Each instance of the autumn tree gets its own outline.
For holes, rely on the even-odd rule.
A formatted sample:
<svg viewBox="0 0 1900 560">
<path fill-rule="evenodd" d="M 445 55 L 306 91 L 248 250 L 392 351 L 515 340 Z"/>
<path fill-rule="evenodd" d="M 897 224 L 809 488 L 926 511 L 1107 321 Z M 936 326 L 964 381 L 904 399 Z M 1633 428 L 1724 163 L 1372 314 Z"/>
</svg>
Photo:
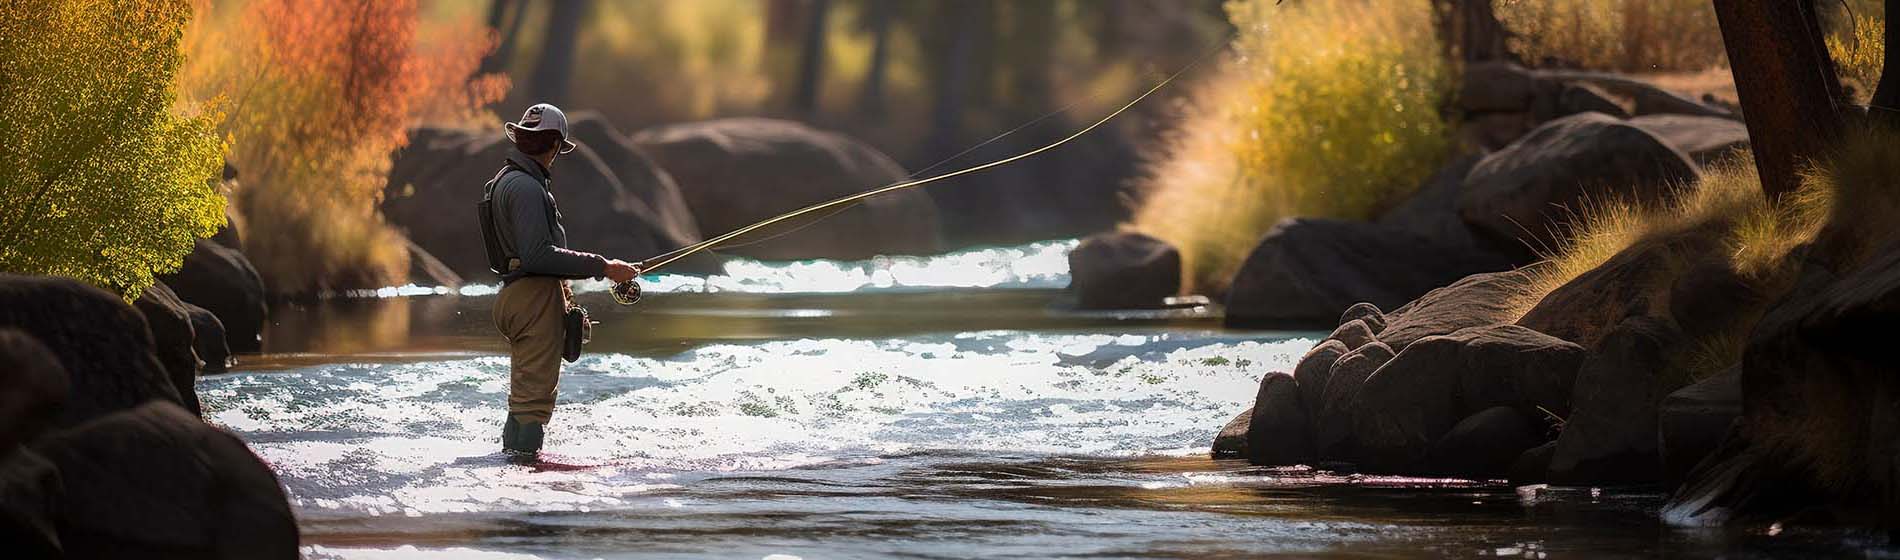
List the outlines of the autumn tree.
<svg viewBox="0 0 1900 560">
<path fill-rule="evenodd" d="M 229 95 L 233 107 L 226 129 L 233 138 L 231 160 L 241 173 L 241 184 L 233 194 L 239 212 L 246 220 L 245 251 L 273 291 L 294 294 L 383 286 L 402 280 L 407 271 L 407 245 L 381 220 L 377 207 L 393 151 L 407 144 L 408 128 L 424 120 L 463 120 L 502 94 L 507 82 L 497 77 L 472 78 L 494 37 L 471 20 L 462 30 L 443 30 L 434 41 L 422 41 L 415 0 L 258 0 L 226 25 L 207 25 L 199 42 L 206 48 L 193 64 L 205 66 L 191 77 L 201 96 Z"/>
<path fill-rule="evenodd" d="M 217 114 L 180 115 L 174 111 L 174 76 L 182 61 L 180 44 L 192 12 L 188 0 L 4 0 L 0 2 L 0 106 L 0 129 L 8 132 L 0 148 L 0 256 L 0 270 L 18 273 L 64 275 L 134 296 L 155 282 L 154 274 L 175 270 L 197 237 L 210 236 L 224 221 L 225 199 L 213 186 L 222 166 L 223 147 L 216 132 Z"/>
</svg>

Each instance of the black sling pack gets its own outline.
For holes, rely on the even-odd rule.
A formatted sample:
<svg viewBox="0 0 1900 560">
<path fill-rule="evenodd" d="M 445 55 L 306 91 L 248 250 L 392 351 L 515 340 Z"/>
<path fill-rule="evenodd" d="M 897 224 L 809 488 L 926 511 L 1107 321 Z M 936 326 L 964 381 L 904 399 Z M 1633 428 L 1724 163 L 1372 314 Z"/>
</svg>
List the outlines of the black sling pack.
<svg viewBox="0 0 1900 560">
<path fill-rule="evenodd" d="M 510 161 L 484 187 L 484 195 L 477 205 L 480 226 L 486 255 L 491 271 L 498 275 L 504 275 L 510 272 L 508 252 L 503 248 L 493 213 L 493 200 L 494 190 L 501 179 L 510 171 L 521 171 Z"/>
</svg>

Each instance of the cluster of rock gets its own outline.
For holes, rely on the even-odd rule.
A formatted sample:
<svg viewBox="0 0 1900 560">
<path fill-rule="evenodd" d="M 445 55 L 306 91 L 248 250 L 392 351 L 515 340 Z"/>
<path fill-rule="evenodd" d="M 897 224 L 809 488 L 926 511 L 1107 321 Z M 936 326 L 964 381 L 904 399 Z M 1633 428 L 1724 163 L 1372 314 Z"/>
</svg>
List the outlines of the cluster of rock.
<svg viewBox="0 0 1900 560">
<path fill-rule="evenodd" d="M 149 290 L 136 310 L 115 295 L 68 279 L 0 275 L 0 384 L 8 388 L 0 394 L 0 538 L 12 556 L 24 558 L 297 558 L 298 530 L 285 495 L 273 472 L 235 436 L 203 422 L 196 413 L 197 400 L 190 378 L 198 374 L 191 338 L 177 339 L 198 318 L 168 290 Z"/>
<path fill-rule="evenodd" d="M 1232 327 L 1308 328 L 1327 324 L 1358 301 L 1390 309 L 1471 274 L 1508 270 L 1535 262 L 1585 205 L 1615 199 L 1657 202 L 1696 177 L 1700 167 L 1747 143 L 1746 127 L 1722 107 L 1684 98 L 1641 82 L 1612 75 L 1562 71 L 1528 70 L 1509 63 L 1473 65 L 1467 72 L 1457 108 L 1464 116 L 1463 139 L 1476 154 L 1456 158 L 1424 181 L 1414 192 L 1371 222 L 1296 217 L 1275 225 L 1249 254 L 1225 293 L 1226 321 Z M 1148 282 L 1121 287 L 1119 278 L 1148 277 L 1155 263 L 1132 261 L 1083 262 L 1094 255 L 1082 255 L 1073 266 L 1101 276 L 1091 284 L 1077 278 L 1078 290 L 1086 284 L 1114 290 L 1144 290 L 1118 297 L 1152 302 L 1169 295 Z"/>
<path fill-rule="evenodd" d="M 559 159 L 553 169 L 555 191 L 572 247 L 628 260 L 654 256 L 793 209 L 904 180 L 905 170 L 877 149 L 842 135 L 787 121 L 754 118 L 718 120 L 665 126 L 627 136 L 592 111 L 579 111 L 570 116 L 578 150 Z M 411 143 L 394 160 L 381 208 L 388 222 L 404 232 L 421 251 L 461 278 L 490 278 L 473 209 L 483 184 L 493 177 L 512 148 L 498 130 L 472 130 L 423 127 L 411 132 Z M 815 224 L 803 219 L 734 240 L 721 251 L 764 259 L 863 258 L 878 254 L 924 254 L 943 250 L 935 204 L 921 191 L 905 191 L 864 201 Z M 675 270 L 711 270 L 717 263 L 708 258 L 673 266 Z"/>
</svg>

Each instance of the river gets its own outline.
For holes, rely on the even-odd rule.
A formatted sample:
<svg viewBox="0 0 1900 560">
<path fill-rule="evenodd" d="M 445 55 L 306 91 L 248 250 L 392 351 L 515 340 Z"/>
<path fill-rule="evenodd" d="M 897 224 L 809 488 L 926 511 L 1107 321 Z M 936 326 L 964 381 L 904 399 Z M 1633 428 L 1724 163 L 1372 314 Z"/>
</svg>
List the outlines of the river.
<svg viewBox="0 0 1900 560">
<path fill-rule="evenodd" d="M 1289 369 L 1322 333 L 1220 330 L 1217 309 L 1190 305 L 1163 311 L 1094 313 L 1061 310 L 1059 289 L 1066 284 L 1068 240 L 923 258 L 775 264 L 738 261 L 714 277 L 651 276 L 646 300 L 631 308 L 614 305 L 599 282 L 580 283 L 578 299 L 602 321 L 588 355 L 563 369 L 559 409 L 548 435 L 549 463 L 514 465 L 497 453 L 508 367 L 488 316 L 495 286 L 393 288 L 274 310 L 264 355 L 247 357 L 233 373 L 202 377 L 199 389 L 209 421 L 238 433 L 279 473 L 302 525 L 307 557 L 360 559 L 695 558 L 1106 558 L 1302 556 L 1482 556 L 1505 557 L 1880 555 L 1875 538 L 1855 534 L 1666 528 L 1655 517 L 1663 496 L 1656 488 L 1513 488 L 1499 481 L 1417 479 L 1256 467 L 1206 458 L 1214 431 L 1250 403 L 1260 374 Z"/>
</svg>

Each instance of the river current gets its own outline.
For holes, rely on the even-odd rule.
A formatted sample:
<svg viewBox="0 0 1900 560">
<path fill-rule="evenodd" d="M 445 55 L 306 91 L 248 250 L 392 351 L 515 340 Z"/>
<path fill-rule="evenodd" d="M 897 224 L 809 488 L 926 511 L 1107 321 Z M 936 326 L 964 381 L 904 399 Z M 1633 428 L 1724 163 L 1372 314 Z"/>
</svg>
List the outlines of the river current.
<svg viewBox="0 0 1900 560">
<path fill-rule="evenodd" d="M 1671 529 L 1655 519 L 1663 494 L 1650 488 L 1515 488 L 1498 481 L 1418 479 L 1258 467 L 1206 458 L 1215 430 L 1250 404 L 1260 374 L 1289 370 L 1322 333 L 1235 331 L 1218 329 L 1218 309 L 1190 304 L 1162 311 L 1095 313 L 1062 310 L 1068 241 L 930 257 L 774 264 L 735 260 L 722 275 L 647 277 L 648 300 L 629 308 L 610 303 L 600 283 L 581 283 L 578 298 L 602 322 L 586 357 L 565 367 L 545 462 L 514 465 L 497 452 L 509 367 L 487 314 L 496 286 L 396 287 L 273 312 L 265 355 L 247 358 L 233 373 L 202 377 L 199 390 L 210 421 L 235 432 L 277 470 L 293 502 L 311 558 L 949 558 L 1355 556 L 1763 556 L 1824 553 L 1880 554 L 1857 535 Z"/>
</svg>

